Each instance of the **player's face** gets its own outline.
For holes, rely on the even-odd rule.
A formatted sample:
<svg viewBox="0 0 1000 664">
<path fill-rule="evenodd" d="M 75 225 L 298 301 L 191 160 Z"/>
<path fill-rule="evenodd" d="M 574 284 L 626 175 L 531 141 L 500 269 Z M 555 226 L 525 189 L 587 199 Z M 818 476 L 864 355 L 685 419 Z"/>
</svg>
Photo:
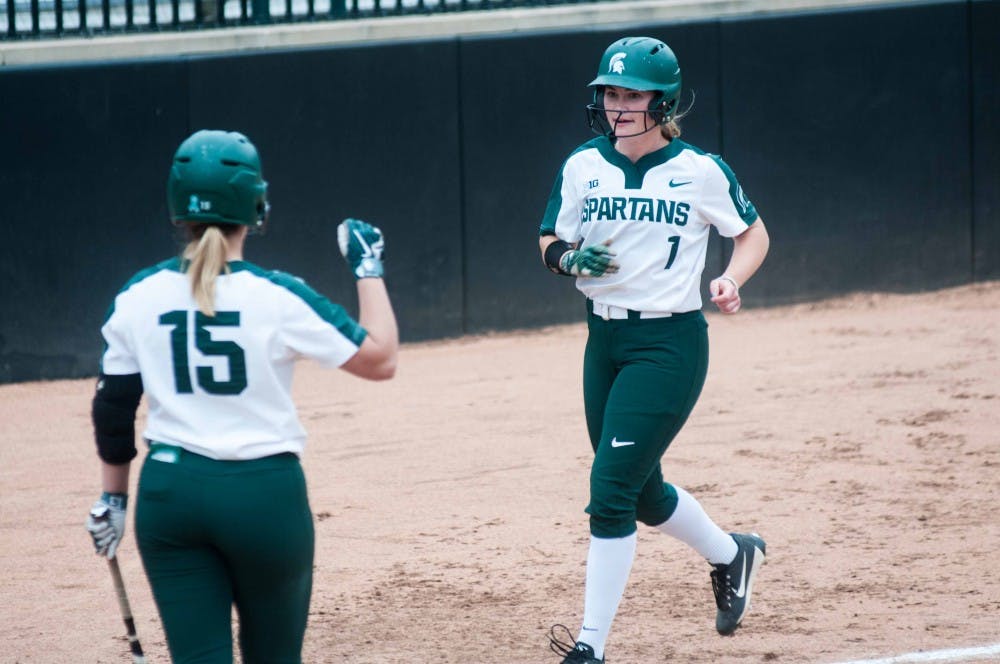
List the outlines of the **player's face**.
<svg viewBox="0 0 1000 664">
<path fill-rule="evenodd" d="M 617 136 L 630 136 L 644 132 L 651 126 L 652 120 L 648 115 L 648 108 L 653 99 L 655 93 L 651 91 L 642 91 L 612 86 L 607 86 L 604 91 L 604 105 L 608 122 Z"/>
</svg>

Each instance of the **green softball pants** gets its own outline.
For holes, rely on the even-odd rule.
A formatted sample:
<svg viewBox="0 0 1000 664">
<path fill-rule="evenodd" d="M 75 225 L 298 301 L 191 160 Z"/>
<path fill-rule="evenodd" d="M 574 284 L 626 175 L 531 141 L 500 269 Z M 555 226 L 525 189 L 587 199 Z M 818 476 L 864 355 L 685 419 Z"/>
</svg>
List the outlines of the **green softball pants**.
<svg viewBox="0 0 1000 664">
<path fill-rule="evenodd" d="M 664 482 L 660 462 L 662 456 L 687 419 L 699 396 L 706 377 L 708 362 L 707 324 L 700 310 L 661 318 L 641 319 L 634 311 L 629 319 L 606 320 L 593 314 L 588 300 L 588 338 L 585 350 L 583 378 L 585 411 L 588 431 L 595 456 L 590 475 L 590 501 L 586 510 L 590 515 L 590 534 L 602 538 L 626 537 L 636 531 L 636 520 L 655 526 L 669 519 L 677 505 L 677 493 L 673 486 Z"/>
<path fill-rule="evenodd" d="M 314 529 L 302 468 L 295 454 L 282 454 L 249 461 L 217 461 L 173 447 L 154 444 L 143 465 L 139 481 L 135 529 L 140 554 L 163 625 L 172 661 L 176 664 L 233 664 L 232 608 L 235 604 L 239 621 L 239 643 L 244 663 L 300 663 L 311 595 Z"/>
</svg>

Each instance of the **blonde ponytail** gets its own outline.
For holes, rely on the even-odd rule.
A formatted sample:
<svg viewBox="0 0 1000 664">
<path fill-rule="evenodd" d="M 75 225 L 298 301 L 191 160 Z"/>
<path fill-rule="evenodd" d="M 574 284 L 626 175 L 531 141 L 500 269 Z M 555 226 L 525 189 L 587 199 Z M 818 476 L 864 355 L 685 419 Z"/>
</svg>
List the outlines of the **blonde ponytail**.
<svg viewBox="0 0 1000 664">
<path fill-rule="evenodd" d="M 680 121 L 692 110 L 695 100 L 695 96 L 693 90 L 691 96 L 691 100 L 686 109 L 679 110 L 666 122 L 660 126 L 661 133 L 668 141 L 681 136 L 681 132 Z"/>
<path fill-rule="evenodd" d="M 677 138 L 681 135 L 681 130 L 679 124 L 676 119 L 672 119 L 661 126 L 661 133 L 665 139 L 671 140 Z"/>
<path fill-rule="evenodd" d="M 187 270 L 191 284 L 192 292 L 200 311 L 207 316 L 215 316 L 215 287 L 216 279 L 224 269 L 229 270 L 226 262 L 227 244 L 224 236 L 219 227 L 212 225 L 204 227 L 200 237 L 193 237 L 185 249 L 183 257 L 189 262 Z"/>
</svg>

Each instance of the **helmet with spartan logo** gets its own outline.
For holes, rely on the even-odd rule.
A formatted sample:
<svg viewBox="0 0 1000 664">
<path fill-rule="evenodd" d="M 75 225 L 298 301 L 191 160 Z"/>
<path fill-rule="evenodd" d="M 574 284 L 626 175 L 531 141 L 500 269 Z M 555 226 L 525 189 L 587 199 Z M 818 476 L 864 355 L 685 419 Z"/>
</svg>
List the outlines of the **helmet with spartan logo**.
<svg viewBox="0 0 1000 664">
<path fill-rule="evenodd" d="M 587 106 L 591 127 L 595 127 L 595 117 L 602 117 L 604 112 L 603 99 L 605 86 L 613 86 L 642 91 L 651 91 L 655 93 L 649 105 L 649 113 L 657 124 L 664 124 L 671 120 L 677 112 L 681 90 L 681 73 L 678 61 L 674 53 L 663 41 L 649 37 L 625 37 L 611 44 L 604 52 L 599 65 L 597 75 L 587 86 L 595 89 L 593 103 Z"/>
</svg>

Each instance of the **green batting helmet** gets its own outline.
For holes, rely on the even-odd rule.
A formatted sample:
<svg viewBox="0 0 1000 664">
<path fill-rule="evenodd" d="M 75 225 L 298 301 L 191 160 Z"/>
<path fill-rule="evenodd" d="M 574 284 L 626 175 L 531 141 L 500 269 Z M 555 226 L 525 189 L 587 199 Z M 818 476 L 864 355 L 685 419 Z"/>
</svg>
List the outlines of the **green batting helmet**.
<svg viewBox="0 0 1000 664">
<path fill-rule="evenodd" d="M 594 105 L 598 111 L 603 109 L 603 87 L 613 86 L 642 91 L 657 92 L 650 104 L 649 110 L 659 124 L 669 121 L 676 113 L 681 92 L 681 73 L 678 61 L 672 50 L 661 40 L 648 37 L 625 37 L 611 44 L 605 51 L 601 59 L 596 78 L 587 87 L 594 87 Z"/>
<path fill-rule="evenodd" d="M 213 130 L 199 130 L 181 143 L 174 156 L 168 180 L 168 209 L 172 223 L 208 223 L 245 225 L 259 231 L 265 226 L 269 206 L 266 199 L 267 183 L 263 180 L 259 155 L 253 144 L 242 133 Z"/>
</svg>

